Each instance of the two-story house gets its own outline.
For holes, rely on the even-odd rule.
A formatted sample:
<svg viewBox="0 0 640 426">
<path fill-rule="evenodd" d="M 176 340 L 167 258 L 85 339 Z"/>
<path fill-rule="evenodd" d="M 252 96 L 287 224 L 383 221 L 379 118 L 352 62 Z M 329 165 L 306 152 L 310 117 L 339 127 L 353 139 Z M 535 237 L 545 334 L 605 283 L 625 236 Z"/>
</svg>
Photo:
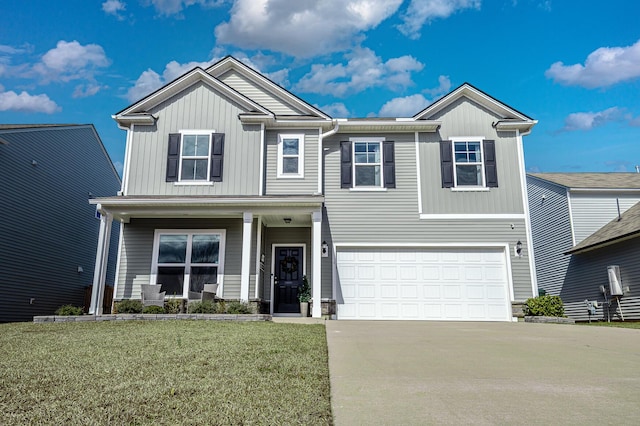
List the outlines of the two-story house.
<svg viewBox="0 0 640 426">
<path fill-rule="evenodd" d="M 233 58 L 227 57 L 205 70 L 196 68 L 116 114 L 113 119 L 128 132 L 122 195 L 94 200 L 102 214 L 104 236 L 112 219 L 121 222 L 115 299 L 140 298 L 140 284 L 159 284 L 168 297 L 186 298 L 189 291 L 200 291 L 204 283 L 218 283 L 220 297 L 253 302 L 264 311 L 276 315 L 299 313 L 297 294 L 303 275 L 311 281 L 313 301 L 312 317 L 333 312 L 340 319 L 512 320 L 519 304 L 537 292 L 531 253 L 522 140 L 537 122 L 466 83 L 410 118 L 334 119 Z M 98 250 L 98 262 L 104 262 L 104 250 Z"/>
</svg>

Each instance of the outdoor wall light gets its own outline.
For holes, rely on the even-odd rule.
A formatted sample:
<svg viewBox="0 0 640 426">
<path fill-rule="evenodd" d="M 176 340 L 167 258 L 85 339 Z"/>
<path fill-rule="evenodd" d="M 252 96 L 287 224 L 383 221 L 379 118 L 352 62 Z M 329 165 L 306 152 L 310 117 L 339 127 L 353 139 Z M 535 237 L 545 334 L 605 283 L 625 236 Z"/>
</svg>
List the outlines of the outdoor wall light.
<svg viewBox="0 0 640 426">
<path fill-rule="evenodd" d="M 323 241 L 322 243 L 321 256 L 324 257 L 328 257 L 328 245 L 326 241 Z"/>
<path fill-rule="evenodd" d="M 83 272 L 83 268 L 82 266 L 78 266 L 77 268 L 77 272 L 79 273 L 83 273 L 84 271 Z"/>
<path fill-rule="evenodd" d="M 518 241 L 515 246 L 515 254 L 517 257 L 521 257 L 522 255 L 522 242 L 520 241 Z"/>
<path fill-rule="evenodd" d="M 287 217 L 283 219 L 286 224 L 287 224 L 291 223 L 292 219 L 289 217 Z"/>
</svg>

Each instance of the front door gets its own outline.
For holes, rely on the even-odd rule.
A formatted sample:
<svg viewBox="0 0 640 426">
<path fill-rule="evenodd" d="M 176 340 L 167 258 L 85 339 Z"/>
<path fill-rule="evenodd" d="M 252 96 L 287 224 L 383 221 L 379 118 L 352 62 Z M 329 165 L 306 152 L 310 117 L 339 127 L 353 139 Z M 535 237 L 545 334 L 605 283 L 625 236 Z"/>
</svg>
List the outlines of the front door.
<svg viewBox="0 0 640 426">
<path fill-rule="evenodd" d="M 303 274 L 303 247 L 276 247 L 275 254 L 274 297 L 274 313 L 299 313 L 300 311 L 298 296 L 299 289 L 302 284 Z"/>
</svg>

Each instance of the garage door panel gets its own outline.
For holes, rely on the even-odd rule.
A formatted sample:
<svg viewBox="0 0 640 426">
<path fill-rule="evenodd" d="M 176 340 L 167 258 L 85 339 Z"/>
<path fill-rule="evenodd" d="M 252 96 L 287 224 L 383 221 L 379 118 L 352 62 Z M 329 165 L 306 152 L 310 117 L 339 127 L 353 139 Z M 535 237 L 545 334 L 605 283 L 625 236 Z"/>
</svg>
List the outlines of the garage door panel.
<svg viewBox="0 0 640 426">
<path fill-rule="evenodd" d="M 338 319 L 419 319 L 442 320 L 509 320 L 511 316 L 504 250 L 494 249 L 420 249 L 402 248 L 374 249 L 355 248 L 338 250 L 336 258 L 338 273 Z"/>
</svg>

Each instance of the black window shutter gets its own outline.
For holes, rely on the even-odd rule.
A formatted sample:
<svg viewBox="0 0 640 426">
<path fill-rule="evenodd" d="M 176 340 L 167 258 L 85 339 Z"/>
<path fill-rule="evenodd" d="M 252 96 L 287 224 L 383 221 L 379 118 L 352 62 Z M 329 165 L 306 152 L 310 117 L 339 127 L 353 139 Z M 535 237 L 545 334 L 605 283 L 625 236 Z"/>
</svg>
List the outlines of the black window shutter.
<svg viewBox="0 0 640 426">
<path fill-rule="evenodd" d="M 485 179 L 487 187 L 498 187 L 497 169 L 495 151 L 495 140 L 484 140 L 483 145 L 485 169 Z"/>
<path fill-rule="evenodd" d="M 395 173 L 395 165 L 394 146 L 394 142 L 390 141 L 384 141 L 383 146 L 384 185 L 385 188 L 396 188 Z"/>
<path fill-rule="evenodd" d="M 340 141 L 341 153 L 341 188 L 352 188 L 352 158 L 351 141 Z"/>
<path fill-rule="evenodd" d="M 223 165 L 224 147 L 225 133 L 213 133 L 212 136 L 211 166 L 210 173 L 210 180 L 214 182 L 221 182 L 223 174 Z"/>
<path fill-rule="evenodd" d="M 450 188 L 454 186 L 453 171 L 452 145 L 451 141 L 441 141 L 440 144 L 441 169 L 442 185 L 443 188 Z"/>
<path fill-rule="evenodd" d="M 166 182 L 174 182 L 178 181 L 179 162 L 180 154 L 180 149 L 181 135 L 178 133 L 169 134 L 168 150 L 167 159 Z"/>
</svg>

